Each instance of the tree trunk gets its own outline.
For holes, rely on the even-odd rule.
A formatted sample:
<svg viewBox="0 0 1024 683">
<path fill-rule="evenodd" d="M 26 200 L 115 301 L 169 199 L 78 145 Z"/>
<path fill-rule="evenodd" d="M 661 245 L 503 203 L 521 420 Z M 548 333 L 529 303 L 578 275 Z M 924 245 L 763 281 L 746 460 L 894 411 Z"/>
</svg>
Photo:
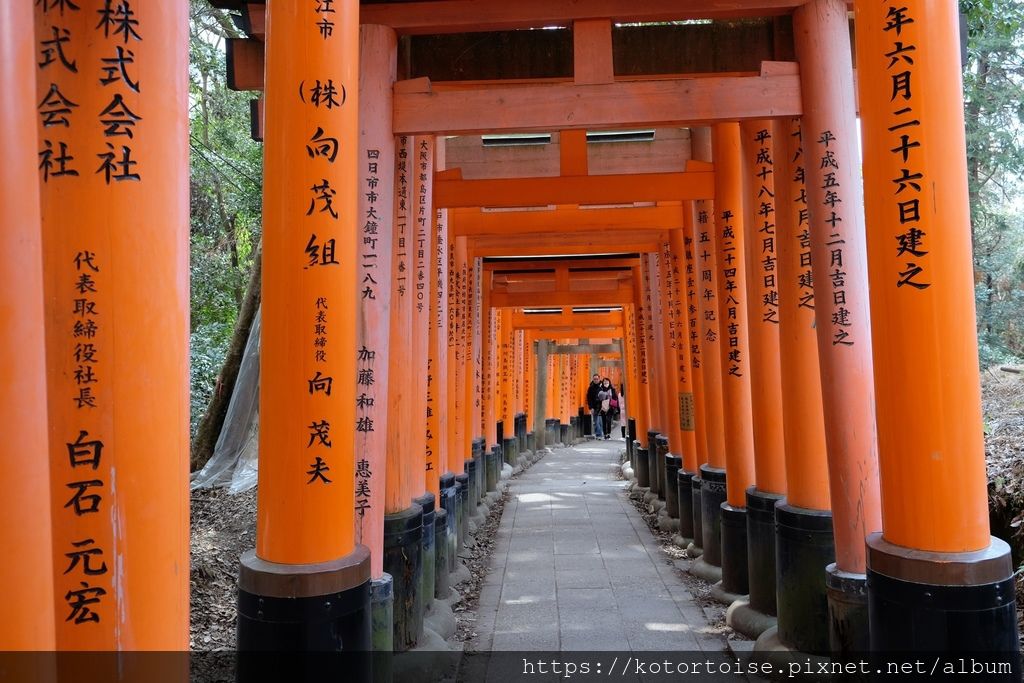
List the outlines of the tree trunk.
<svg viewBox="0 0 1024 683">
<path fill-rule="evenodd" d="M 234 330 L 223 365 L 217 379 L 215 390 L 191 445 L 190 469 L 194 472 L 202 468 L 213 454 L 214 448 L 222 428 L 238 375 L 239 369 L 255 315 L 261 299 L 261 249 L 258 248 Z"/>
</svg>

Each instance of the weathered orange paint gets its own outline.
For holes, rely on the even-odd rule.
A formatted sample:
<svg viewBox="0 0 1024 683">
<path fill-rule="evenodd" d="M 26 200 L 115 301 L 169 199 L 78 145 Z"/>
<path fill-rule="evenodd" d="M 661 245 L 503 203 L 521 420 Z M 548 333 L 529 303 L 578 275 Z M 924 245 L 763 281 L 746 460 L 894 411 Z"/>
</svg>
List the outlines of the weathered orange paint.
<svg viewBox="0 0 1024 683">
<path fill-rule="evenodd" d="M 51 651 L 55 649 L 50 482 L 50 465 L 44 455 L 48 451 L 46 383 L 41 380 L 46 374 L 40 197 L 36 139 L 36 86 L 34 77 L 33 11 L 28 3 L 6 3 L 0 7 L 0 82 L 5 83 L 5 95 L 0 101 L 0 149 L 5 150 L 5 162 L 0 168 L 0 252 L 5 263 L 0 268 L 0 285 L 5 293 L 0 309 L 4 332 L 0 339 L 0 386 L 5 387 L 0 403 L 0 428 L 6 437 L 0 452 L 0 478 L 9 484 L 0 508 L 0 546 L 17 551 L 0 568 L 0 582 L 15 589 L 8 591 L 5 600 L 6 619 L 0 629 L 0 650 Z"/>
<path fill-rule="evenodd" d="M 803 169 L 807 162 L 802 151 L 800 119 L 774 120 L 772 128 L 775 144 L 775 194 L 780 332 L 779 336 L 786 466 L 786 499 L 789 504 L 805 509 L 830 510 L 828 466 L 814 307 L 815 292 L 810 264 L 811 243 Z"/>
<path fill-rule="evenodd" d="M 720 346 L 725 434 L 728 504 L 738 508 L 745 508 L 745 492 L 755 481 L 750 373 L 751 369 L 744 243 L 750 237 L 743 213 L 743 183 L 740 127 L 737 123 L 715 124 L 713 131 L 714 156 L 716 169 L 716 229 L 719 283 L 718 316 L 722 338 Z"/>
<path fill-rule="evenodd" d="M 794 34 L 807 110 L 802 120 L 802 141 L 806 164 L 816 322 L 830 477 L 830 489 L 837 567 L 845 572 L 865 572 L 865 536 L 881 529 L 877 463 L 875 415 L 877 409 L 872 371 L 872 336 L 869 319 L 869 286 L 865 224 L 862 209 L 862 185 L 858 177 L 859 155 L 847 6 L 840 2 L 816 0 L 794 16 Z M 832 279 L 841 259 L 843 277 Z M 832 202 L 828 193 L 837 191 L 841 202 Z M 826 140 L 826 130 L 834 139 Z M 867 105 L 861 101 L 862 113 Z"/>
<path fill-rule="evenodd" d="M 188 474 L 189 462 L 188 339 L 189 329 L 188 80 L 188 7 L 183 3 L 135 3 L 133 31 L 123 37 L 96 25 L 105 2 L 81 0 L 66 9 L 53 3 L 36 3 L 36 42 L 66 36 L 62 52 L 77 65 L 74 73 L 52 50 L 36 52 L 36 94 L 22 92 L 27 71 L 5 82 L 5 99 L 23 95 L 38 107 L 40 128 L 22 138 L 37 146 L 40 171 L 20 179 L 41 178 L 41 212 L 45 303 L 52 533 L 53 600 L 40 600 L 39 611 L 53 605 L 57 650 L 186 650 L 188 645 L 189 547 Z M 120 79 L 104 85 L 98 80 L 100 62 L 125 44 L 135 55 L 128 74 L 139 89 Z M 339 530 L 338 547 L 352 543 L 351 489 L 346 514 L 329 517 Z M 116 125 L 113 137 L 104 110 L 112 104 L 132 123 Z M 28 270 L 30 254 L 16 250 L 6 254 Z M 9 60 L 7 39 L 2 46 L 3 70 L 25 62 Z M 17 593 L 49 580 L 41 576 L 28 584 L 11 586 Z M 19 401 L 42 395 L 4 390 Z M 35 459 L 45 458 L 41 439 L 31 448 Z M 35 200 L 28 191 L 13 201 L 22 206 Z M 31 26 L 22 20 L 12 26 L 30 37 Z M 80 508 L 94 511 L 77 514 L 72 499 L 81 490 Z M 19 227 L 19 240 L 35 231 L 31 224 Z M 6 335 L 30 320 L 8 323 Z M 28 370 L 32 361 L 19 350 L 18 358 Z M 27 483 L 20 474 L 10 485 L 19 489 Z M 75 590 L 84 599 L 100 601 L 76 605 Z M 349 35 L 355 53 L 357 24 Z M 355 127 L 346 131 L 354 142 Z"/>
<path fill-rule="evenodd" d="M 779 340 L 778 246 L 774 162 L 777 157 L 771 135 L 771 121 L 755 120 L 741 123 L 741 145 L 744 181 L 744 221 L 747 232 L 745 242 L 750 355 L 748 367 L 750 376 L 753 418 L 755 479 L 757 490 L 783 495 L 786 491 L 786 470 Z"/>
<path fill-rule="evenodd" d="M 902 36 L 886 30 L 885 6 L 855 1 L 866 204 L 871 236 L 868 246 L 882 510 L 882 531 L 887 541 L 910 548 L 939 552 L 977 551 L 990 545 L 975 317 L 957 10 L 956 4 L 907 0 Z M 890 64 L 895 37 L 916 48 L 912 63 Z M 918 186 L 893 184 L 905 171 L 922 174 Z M 905 92 L 895 75 L 905 71 L 910 73 Z M 898 150 L 907 141 L 921 145 L 907 149 L 906 161 Z M 912 108 L 912 114 L 894 114 L 905 106 Z"/>
</svg>

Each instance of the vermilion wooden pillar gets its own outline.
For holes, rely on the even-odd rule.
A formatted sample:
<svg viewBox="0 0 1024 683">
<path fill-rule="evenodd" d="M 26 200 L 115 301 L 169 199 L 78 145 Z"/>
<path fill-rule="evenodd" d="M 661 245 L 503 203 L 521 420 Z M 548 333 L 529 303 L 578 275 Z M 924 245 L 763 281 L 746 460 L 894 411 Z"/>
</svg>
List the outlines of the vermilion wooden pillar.
<svg viewBox="0 0 1024 683">
<path fill-rule="evenodd" d="M 746 490 L 749 584 L 749 601 L 731 610 L 728 619 L 733 627 L 751 637 L 756 637 L 769 628 L 776 611 L 775 503 L 782 498 L 786 488 L 782 393 L 779 346 L 780 323 L 778 245 L 776 149 L 769 120 L 744 121 L 740 126 L 744 184 L 743 204 L 746 227 L 745 251 L 747 274 L 748 319 L 750 334 L 750 374 L 753 416 L 755 485 Z"/>
<path fill-rule="evenodd" d="M 958 39 L 958 17 L 955 3 L 905 2 L 855 3 L 858 41 L 859 92 L 863 126 L 865 203 L 871 233 L 868 245 L 882 508 L 882 532 L 868 538 L 868 584 L 872 648 L 984 650 L 1014 659 L 1019 648 L 1009 547 L 990 536 L 975 326 L 970 227 Z"/>
<path fill-rule="evenodd" d="M 688 278 L 693 276 L 687 272 L 683 229 L 669 231 L 669 241 L 667 254 L 664 248 L 662 253 L 667 262 L 667 275 L 669 279 L 671 308 L 670 312 L 673 330 L 674 366 L 677 377 L 677 394 L 676 401 L 681 440 L 681 453 L 684 469 L 680 473 L 688 473 L 691 477 L 699 466 L 696 443 L 696 415 L 689 333 L 690 319 L 688 312 Z M 687 511 L 691 516 L 693 511 Z"/>
<path fill-rule="evenodd" d="M 383 528 L 388 434 L 393 427 L 403 428 L 400 423 L 391 424 L 388 411 L 390 314 L 392 293 L 392 259 L 395 182 L 395 141 L 388 114 L 392 106 L 392 85 L 397 74 L 397 37 L 391 28 L 377 25 L 363 25 L 360 30 L 360 130 L 358 164 L 360 188 L 358 209 L 356 285 L 359 305 L 356 329 L 356 423 L 354 443 L 356 462 L 356 540 L 370 550 L 373 581 L 383 579 Z M 333 145 L 323 149 L 329 154 L 334 152 Z"/>
<path fill-rule="evenodd" d="M 0 81 L 6 84 L 5 96 L 0 102 L 0 145 L 7 157 L 0 169 L 0 251 L 5 261 L 0 270 L 0 285 L 6 294 L 0 313 L 6 328 L 0 342 L 0 384 L 5 388 L 0 404 L 0 426 L 7 437 L 0 453 L 0 477 L 11 485 L 3 501 L 0 517 L 8 521 L 0 526 L 0 544 L 18 552 L 0 570 L 3 585 L 18 587 L 7 595 L 5 624 L 0 629 L 0 650 L 54 651 L 54 584 L 50 492 L 50 466 L 43 454 L 48 453 L 46 373 L 42 257 L 36 123 L 36 85 L 34 77 L 33 11 L 28 3 L 8 3 L 0 7 Z M 61 505 L 77 490 L 76 486 L 57 499 Z M 27 675 L 53 680 L 34 668 Z"/>
<path fill-rule="evenodd" d="M 434 214 L 430 261 L 427 272 L 429 280 L 430 301 L 429 344 L 429 365 L 428 369 L 430 400 L 427 413 L 428 450 L 436 460 L 438 472 L 456 474 L 463 472 L 464 462 L 462 453 L 457 456 L 449 448 L 446 429 L 442 415 L 447 414 L 448 386 L 447 327 L 447 277 L 448 209 L 437 209 Z M 435 141 L 435 167 L 439 172 L 445 167 L 445 139 L 439 136 Z"/>
<path fill-rule="evenodd" d="M 257 548 L 243 555 L 239 587 L 239 649 L 259 649 L 368 650 L 370 645 L 369 554 L 365 546 L 354 544 L 356 469 L 351 432 L 357 425 L 357 354 L 355 321 L 359 307 L 357 234 L 362 223 L 357 199 L 363 170 L 359 158 L 359 10 L 355 3 L 336 4 L 334 13 L 319 12 L 316 5 L 291 6 L 272 2 L 267 9 L 266 105 L 263 278 L 263 332 L 261 352 L 260 440 Z M 347 605 L 329 620 L 310 619 L 326 595 Z"/>
<path fill-rule="evenodd" d="M 835 565 L 827 574 L 834 613 L 844 612 L 848 616 L 829 620 L 843 626 L 832 629 L 837 647 L 859 650 L 867 648 L 865 601 L 865 536 L 880 529 L 880 516 L 875 429 L 875 393 L 872 375 L 872 336 L 870 332 L 865 224 L 862 206 L 863 189 L 858 177 L 859 156 L 847 7 L 833 0 L 814 1 L 794 13 L 795 46 L 800 65 L 804 107 L 802 139 L 805 162 L 821 383 L 829 463 Z M 791 510 L 793 523 L 824 539 L 828 530 L 821 515 Z M 809 648 L 825 643 L 821 618 L 804 628 Z M 826 552 L 819 552 L 813 564 L 827 559 Z"/>
<path fill-rule="evenodd" d="M 671 245 L 667 240 L 661 243 L 658 252 L 649 256 L 651 271 L 653 294 L 655 298 L 656 322 L 655 332 L 660 353 L 662 378 L 662 400 L 665 407 L 663 429 L 669 440 L 669 454 L 681 456 L 683 452 L 683 441 L 680 423 L 679 396 L 679 372 L 676 351 L 673 288 L 671 273 Z"/>
<path fill-rule="evenodd" d="M 35 609 L 55 608 L 57 650 L 185 650 L 188 645 L 189 554 L 188 467 L 189 460 L 188 341 L 189 328 L 187 7 L 182 3 L 134 3 L 119 14 L 101 0 L 81 0 L 74 3 L 36 3 L 36 94 L 24 92 L 26 72 L 5 79 L 5 108 L 25 106 L 19 98 L 31 98 L 39 126 L 36 133 L 5 117 L 5 135 L 25 136 L 5 148 L 5 172 L 24 167 L 18 150 L 25 139 L 37 146 L 36 174 L 22 176 L 4 192 L 25 190 L 18 198 L 3 202 L 4 212 L 33 203 L 38 195 L 21 184 L 38 177 L 41 203 L 47 370 L 24 395 L 7 383 L 4 390 L 24 408 L 41 398 L 44 381 L 48 396 L 49 456 L 40 441 L 32 445 L 32 458 L 50 462 L 51 494 L 35 502 L 51 503 L 53 599 L 42 599 Z M 0 21 L 19 36 L 5 36 L 1 49 L 4 71 L 26 65 L 17 55 L 19 40 L 31 35 L 31 25 L 6 2 Z M 327 516 L 340 538 L 318 549 L 327 560 L 352 551 L 351 471 L 346 511 Z M 16 603 L 49 581 L 36 565 L 37 578 L 11 587 Z M 28 473 L 10 481 L 15 501 L 40 482 Z M 30 278 L 33 273 L 32 253 L 14 251 L 5 255 Z M 18 351 L 19 370 L 38 369 L 35 346 Z M 7 335 L 34 323 L 30 307 L 24 319 L 8 318 Z M 17 240 L 33 240 L 35 225 L 18 226 Z M 10 301 L 25 305 L 17 296 L 30 283 L 22 282 L 7 291 Z M 26 635 L 50 638 L 29 620 Z M 27 562 L 16 545 L 11 562 Z M 31 429 L 35 418 L 20 423 L 16 429 Z M 288 472 L 302 478 L 299 463 Z M 298 544 L 310 536 L 297 532 Z M 5 279 L 19 271 L 6 268 Z M 22 524 L 9 518 L 3 526 Z"/>
<path fill-rule="evenodd" d="M 691 554 L 702 553 L 702 561 L 695 563 L 695 568 L 708 570 L 707 577 L 716 581 L 720 575 L 721 556 L 719 506 L 725 498 L 725 484 L 726 453 L 720 346 L 723 332 L 719 316 L 718 300 L 720 296 L 715 209 L 714 201 L 695 201 L 695 221 L 693 235 L 698 282 L 697 296 L 700 321 L 699 329 L 702 363 L 701 373 L 705 399 L 704 403 L 706 427 L 707 461 L 699 467 L 698 476 L 694 479 L 695 539 Z M 710 128 L 691 128 L 693 158 L 708 162 L 712 161 L 712 144 Z M 704 492 L 705 482 L 711 495 L 705 501 Z M 700 538 L 696 538 L 696 527 L 699 523 L 701 531 Z"/>
<path fill-rule="evenodd" d="M 722 590 L 727 594 L 742 595 L 747 593 L 746 490 L 755 483 L 753 431 L 751 416 L 751 359 L 749 339 L 747 274 L 745 267 L 745 241 L 753 238 L 751 229 L 744 220 L 740 125 L 735 123 L 721 123 L 714 126 L 715 192 L 716 229 L 719 283 L 718 316 L 723 339 L 720 345 L 727 470 L 726 501 L 722 506 L 721 532 L 722 546 Z"/>
</svg>

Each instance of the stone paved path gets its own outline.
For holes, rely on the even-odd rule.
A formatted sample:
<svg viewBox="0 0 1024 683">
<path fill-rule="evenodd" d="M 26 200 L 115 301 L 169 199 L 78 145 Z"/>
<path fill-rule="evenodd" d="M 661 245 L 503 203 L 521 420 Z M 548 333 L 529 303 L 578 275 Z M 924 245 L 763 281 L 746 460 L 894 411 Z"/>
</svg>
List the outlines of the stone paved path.
<svg viewBox="0 0 1024 683">
<path fill-rule="evenodd" d="M 725 649 L 724 637 L 710 629 L 702 611 L 626 495 L 625 482 L 616 477 L 623 440 L 587 441 L 572 448 L 554 450 L 510 483 L 510 497 L 503 514 L 488 575 L 481 593 L 478 614 L 479 650 L 659 650 L 721 652 Z"/>
</svg>

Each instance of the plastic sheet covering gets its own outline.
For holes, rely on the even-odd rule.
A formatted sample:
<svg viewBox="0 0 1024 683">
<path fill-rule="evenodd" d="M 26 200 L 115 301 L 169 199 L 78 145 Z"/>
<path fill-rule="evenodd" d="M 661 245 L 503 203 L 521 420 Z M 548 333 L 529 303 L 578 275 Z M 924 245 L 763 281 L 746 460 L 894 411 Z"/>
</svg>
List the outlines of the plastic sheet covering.
<svg viewBox="0 0 1024 683">
<path fill-rule="evenodd" d="M 255 314 L 244 352 L 234 390 L 230 400 L 225 419 L 211 458 L 201 470 L 191 475 L 191 489 L 227 486 L 229 493 L 236 494 L 249 490 L 257 484 L 259 383 L 259 358 L 261 322 L 261 308 Z"/>
</svg>

